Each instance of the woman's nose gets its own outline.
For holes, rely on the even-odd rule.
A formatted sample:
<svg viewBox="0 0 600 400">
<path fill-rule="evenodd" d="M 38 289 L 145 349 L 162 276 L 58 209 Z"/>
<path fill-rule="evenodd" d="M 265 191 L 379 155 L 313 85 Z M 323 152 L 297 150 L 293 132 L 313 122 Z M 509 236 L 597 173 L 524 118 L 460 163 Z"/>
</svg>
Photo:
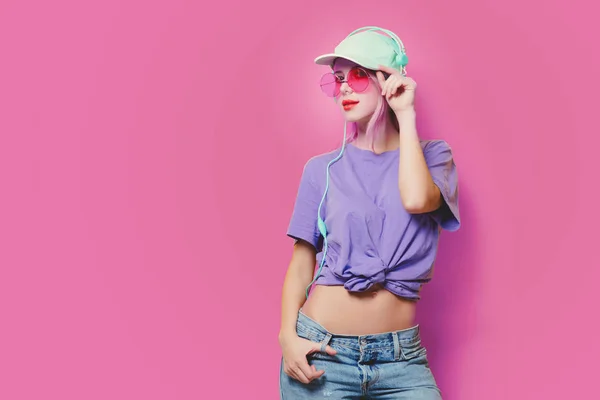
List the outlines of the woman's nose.
<svg viewBox="0 0 600 400">
<path fill-rule="evenodd" d="M 340 91 L 343 93 L 347 93 L 351 92 L 352 89 L 351 88 L 348 84 L 347 82 L 343 82 L 340 88 Z"/>
</svg>

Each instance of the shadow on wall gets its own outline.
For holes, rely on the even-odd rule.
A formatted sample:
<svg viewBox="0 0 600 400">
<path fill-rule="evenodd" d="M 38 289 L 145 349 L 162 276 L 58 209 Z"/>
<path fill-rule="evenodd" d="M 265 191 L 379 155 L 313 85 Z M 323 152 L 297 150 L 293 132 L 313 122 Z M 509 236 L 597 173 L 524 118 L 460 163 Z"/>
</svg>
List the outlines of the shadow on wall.
<svg viewBox="0 0 600 400">
<path fill-rule="evenodd" d="M 470 339 L 474 334 L 474 319 L 480 264 L 477 260 L 479 252 L 478 235 L 475 218 L 471 218 L 471 211 L 475 209 L 472 205 L 469 187 L 459 175 L 459 202 L 462 227 L 456 232 L 442 232 L 432 281 L 423 288 L 418 313 L 418 322 L 421 326 L 421 332 L 424 345 L 427 346 L 430 365 L 440 388 L 446 397 L 461 379 L 461 355 Z"/>
</svg>

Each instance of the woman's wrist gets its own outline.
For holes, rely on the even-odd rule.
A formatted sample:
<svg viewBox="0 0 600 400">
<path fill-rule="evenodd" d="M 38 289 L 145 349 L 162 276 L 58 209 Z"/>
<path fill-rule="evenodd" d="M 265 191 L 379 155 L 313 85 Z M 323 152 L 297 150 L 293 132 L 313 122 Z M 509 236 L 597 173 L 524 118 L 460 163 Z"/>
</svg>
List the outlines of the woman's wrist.
<svg viewBox="0 0 600 400">
<path fill-rule="evenodd" d="M 282 343 L 289 339 L 297 336 L 297 332 L 295 330 L 287 328 L 282 328 L 280 330 L 278 338 L 280 343 Z"/>
<path fill-rule="evenodd" d="M 404 110 L 399 110 L 396 114 L 397 119 L 400 126 L 407 124 L 413 124 L 416 119 L 416 111 L 412 106 L 411 108 L 403 109 Z"/>
</svg>

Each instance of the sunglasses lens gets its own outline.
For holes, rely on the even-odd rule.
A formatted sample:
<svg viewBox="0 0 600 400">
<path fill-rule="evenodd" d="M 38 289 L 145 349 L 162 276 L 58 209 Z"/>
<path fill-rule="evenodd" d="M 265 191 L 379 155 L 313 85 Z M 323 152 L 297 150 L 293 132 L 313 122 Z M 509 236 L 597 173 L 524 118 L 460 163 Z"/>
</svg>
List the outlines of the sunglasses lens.
<svg viewBox="0 0 600 400">
<path fill-rule="evenodd" d="M 341 84 L 337 78 L 333 73 L 328 73 L 323 75 L 321 79 L 320 84 L 322 90 L 327 96 L 331 97 L 335 97 L 339 92 Z"/>
<path fill-rule="evenodd" d="M 356 92 L 362 92 L 366 90 L 369 84 L 369 76 L 367 72 L 361 68 L 354 68 L 349 71 L 348 76 L 348 83 L 351 88 Z"/>
</svg>

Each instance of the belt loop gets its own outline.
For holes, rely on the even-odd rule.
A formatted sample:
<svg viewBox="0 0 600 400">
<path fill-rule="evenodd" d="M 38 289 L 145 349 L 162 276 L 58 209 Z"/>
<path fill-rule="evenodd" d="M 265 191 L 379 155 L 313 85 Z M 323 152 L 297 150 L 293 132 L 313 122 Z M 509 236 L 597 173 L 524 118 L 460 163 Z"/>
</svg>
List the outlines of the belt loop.
<svg viewBox="0 0 600 400">
<path fill-rule="evenodd" d="M 320 351 L 323 353 L 327 352 L 326 351 L 325 349 L 332 337 L 332 334 L 328 332 L 325 337 L 321 342 L 321 347 Z"/>
<path fill-rule="evenodd" d="M 394 351 L 394 361 L 399 361 L 400 359 L 400 345 L 399 343 L 398 332 L 393 332 L 392 337 L 393 335 Z"/>
</svg>

